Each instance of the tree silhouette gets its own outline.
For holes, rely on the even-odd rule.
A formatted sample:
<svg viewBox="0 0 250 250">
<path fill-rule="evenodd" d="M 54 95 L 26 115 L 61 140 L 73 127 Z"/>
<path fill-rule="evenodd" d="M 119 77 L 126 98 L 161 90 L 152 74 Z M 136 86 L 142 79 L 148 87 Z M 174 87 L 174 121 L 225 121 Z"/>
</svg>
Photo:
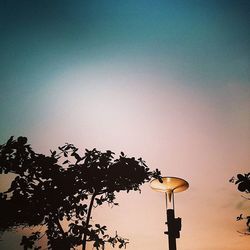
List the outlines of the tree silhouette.
<svg viewBox="0 0 250 250">
<path fill-rule="evenodd" d="M 234 183 L 234 184 L 239 186 L 237 187 L 240 192 L 245 192 L 243 193 L 249 194 L 250 192 L 250 173 L 246 173 L 248 174 L 238 174 L 237 177 L 232 177 L 230 180 L 230 182 Z M 244 216 L 242 215 L 244 214 L 240 214 L 236 219 L 238 221 L 242 220 L 246 220 L 247 231 L 249 231 L 245 233 L 243 232 L 239 232 L 246 235 L 250 235 L 250 215 Z M 250 198 L 243 196 L 241 196 L 245 199 L 250 200 Z"/>
<path fill-rule="evenodd" d="M 85 154 L 81 156 L 76 147 L 72 144 L 66 143 L 63 147 L 58 147 L 58 151 L 50 151 L 50 155 L 48 156 L 34 152 L 25 137 L 19 137 L 15 140 L 12 136 L 6 143 L 0 146 L 0 173 L 4 174 L 13 173 L 16 175 L 9 188 L 4 192 L 0 194 L 0 230 L 2 231 L 20 226 L 31 226 L 42 225 L 47 228 L 45 232 L 48 240 L 48 245 L 49 249 L 59 250 L 66 250 L 73 249 L 78 246 L 82 245 L 82 250 L 86 250 L 86 242 L 91 241 L 96 249 L 103 249 L 108 242 L 114 247 L 117 243 L 119 248 L 126 247 L 128 240 L 117 235 L 111 236 L 107 233 L 107 227 L 99 224 L 91 224 L 91 212 L 94 207 L 107 203 L 114 206 L 119 204 L 115 202 L 116 196 L 116 192 L 124 191 L 128 192 L 133 191 L 140 191 L 140 186 L 152 178 L 161 178 L 159 170 L 150 171 L 142 159 L 129 158 L 122 151 L 118 158 L 114 160 L 114 153 L 110 151 L 102 152 L 95 149 L 91 150 L 86 150 Z M 21 244 L 26 249 L 40 249 L 40 247 L 34 247 L 34 242 L 40 238 L 40 232 L 35 232 L 29 237 L 23 236 Z"/>
</svg>

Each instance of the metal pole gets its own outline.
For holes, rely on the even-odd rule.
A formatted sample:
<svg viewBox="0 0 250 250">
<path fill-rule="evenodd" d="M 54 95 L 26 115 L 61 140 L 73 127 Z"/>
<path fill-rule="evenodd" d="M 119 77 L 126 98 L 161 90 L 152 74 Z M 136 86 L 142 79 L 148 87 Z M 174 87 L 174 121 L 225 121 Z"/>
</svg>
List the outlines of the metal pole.
<svg viewBox="0 0 250 250">
<path fill-rule="evenodd" d="M 166 232 L 168 235 L 169 250 L 176 250 L 176 243 L 175 226 L 175 221 L 174 204 L 174 196 L 173 192 L 169 193 L 166 193 L 166 204 L 167 218 L 168 232 Z"/>
<path fill-rule="evenodd" d="M 172 226 L 174 222 L 174 209 L 167 209 L 167 215 L 168 231 L 168 236 L 169 246 L 169 250 L 176 250 L 176 239 L 173 226 Z"/>
</svg>

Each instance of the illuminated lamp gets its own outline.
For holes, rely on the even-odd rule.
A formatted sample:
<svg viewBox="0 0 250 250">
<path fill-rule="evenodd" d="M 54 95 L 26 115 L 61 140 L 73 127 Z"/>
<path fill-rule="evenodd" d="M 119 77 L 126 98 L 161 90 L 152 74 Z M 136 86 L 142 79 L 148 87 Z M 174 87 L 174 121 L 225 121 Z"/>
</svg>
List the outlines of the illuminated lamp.
<svg viewBox="0 0 250 250">
<path fill-rule="evenodd" d="M 155 191 L 165 193 L 166 201 L 166 205 L 167 221 L 166 223 L 168 228 L 168 232 L 163 232 L 168 235 L 169 250 L 176 250 L 176 238 L 180 238 L 181 224 L 181 218 L 175 218 L 175 214 L 174 193 L 185 191 L 189 186 L 188 182 L 183 179 L 176 177 L 163 177 L 161 178 L 152 180 L 150 183 L 151 188 Z"/>
</svg>

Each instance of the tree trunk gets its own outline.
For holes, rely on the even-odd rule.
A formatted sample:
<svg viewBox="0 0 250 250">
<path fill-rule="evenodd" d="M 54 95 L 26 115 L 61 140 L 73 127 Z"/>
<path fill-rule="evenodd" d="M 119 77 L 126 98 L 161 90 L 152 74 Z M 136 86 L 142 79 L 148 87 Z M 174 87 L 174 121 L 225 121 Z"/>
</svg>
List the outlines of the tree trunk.
<svg viewBox="0 0 250 250">
<path fill-rule="evenodd" d="M 89 208 L 86 221 L 86 225 L 85 229 L 87 230 L 88 228 L 91 215 L 92 208 L 94 203 L 94 200 L 96 196 L 96 194 L 95 192 L 91 198 L 90 205 L 89 203 Z M 86 250 L 87 234 L 85 231 L 82 243 L 82 250 Z"/>
<path fill-rule="evenodd" d="M 54 248 L 52 247 L 53 250 L 59 250 L 57 249 L 64 250 L 70 250 L 71 244 L 67 238 L 67 237 L 61 225 L 61 224 L 57 217 L 56 219 L 53 220 L 53 223 L 56 224 L 57 227 L 62 235 L 62 239 L 61 239 L 60 243 L 55 241 L 54 244 Z"/>
</svg>

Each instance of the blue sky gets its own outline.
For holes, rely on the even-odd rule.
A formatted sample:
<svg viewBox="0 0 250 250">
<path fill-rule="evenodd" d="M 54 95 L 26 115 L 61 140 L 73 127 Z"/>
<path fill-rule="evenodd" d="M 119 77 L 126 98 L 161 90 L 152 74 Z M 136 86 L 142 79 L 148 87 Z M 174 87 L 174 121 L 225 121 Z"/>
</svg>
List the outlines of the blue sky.
<svg viewBox="0 0 250 250">
<path fill-rule="evenodd" d="M 79 64 L 87 65 L 90 63 L 110 61 L 114 58 L 128 65 L 132 62 L 141 62 L 151 68 L 158 68 L 186 79 L 186 84 L 210 85 L 222 85 L 230 81 L 238 81 L 248 85 L 250 71 L 249 66 L 250 37 L 249 32 L 249 12 L 250 6 L 249 1 L 51 1 L 1 1 L 0 16 L 0 29 L 1 33 L 0 50 L 0 73 L 2 117 L 13 125 L 21 122 L 22 126 L 26 125 L 29 115 L 34 112 L 31 104 L 36 102 L 36 97 L 51 78 Z M 5 130 L 10 124 L 3 122 L 0 129 L 10 134 L 11 130 Z M 15 112 L 23 115 L 14 115 Z"/>
<path fill-rule="evenodd" d="M 248 62 L 249 40 L 249 1 L 52 1 L 1 1 L 1 82 L 6 85 L 17 82 L 13 77 L 13 71 L 24 84 L 34 84 L 36 80 L 34 74 L 48 71 L 52 74 L 61 67 L 66 67 L 76 62 L 88 62 L 92 60 L 104 59 L 114 56 L 125 56 L 135 59 L 149 57 L 152 63 L 171 63 L 174 70 L 181 70 L 182 74 L 193 75 L 201 75 L 211 81 L 222 80 L 233 77 L 245 80 L 249 78 Z M 30 68 L 34 69 L 31 75 Z"/>
</svg>

